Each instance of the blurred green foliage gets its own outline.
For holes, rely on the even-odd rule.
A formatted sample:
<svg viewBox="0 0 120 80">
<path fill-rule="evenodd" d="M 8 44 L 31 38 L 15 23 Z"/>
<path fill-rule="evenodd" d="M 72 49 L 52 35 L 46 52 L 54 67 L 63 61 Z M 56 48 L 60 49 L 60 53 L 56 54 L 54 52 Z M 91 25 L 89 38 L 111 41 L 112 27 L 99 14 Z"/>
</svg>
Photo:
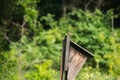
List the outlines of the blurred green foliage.
<svg viewBox="0 0 120 80">
<path fill-rule="evenodd" d="M 59 80 L 60 63 L 62 51 L 62 40 L 67 33 L 71 34 L 71 39 L 80 45 L 87 49 L 94 54 L 94 58 L 87 61 L 77 77 L 76 80 L 119 80 L 120 78 L 120 64 L 119 60 L 120 56 L 120 29 L 113 29 L 112 27 L 111 16 L 114 16 L 112 10 L 108 11 L 108 12 L 103 14 L 99 9 L 97 9 L 93 12 L 92 12 L 88 10 L 86 11 L 79 9 L 73 11 L 68 13 L 65 17 L 60 18 L 59 20 L 55 20 L 54 18 L 54 14 L 49 13 L 45 16 L 39 17 L 39 11 L 37 8 L 37 4 L 38 0 L 21 0 L 23 1 L 18 1 L 15 5 L 20 6 L 23 8 L 21 12 L 22 12 L 23 20 L 22 25 L 20 22 L 20 25 L 15 25 L 18 27 L 16 28 L 12 28 L 7 27 L 10 26 L 16 27 L 10 24 L 12 23 L 10 22 L 5 20 L 2 22 L 0 36 L 0 44 L 1 42 L 0 49 L 0 80 Z M 14 31 L 19 31 L 19 37 L 20 38 L 16 39 L 17 35 Z M 8 47 L 7 50 L 2 48 L 4 46 L 3 45 Z M 9 34 L 11 30 L 13 30 L 13 33 Z M 4 24 L 4 21 L 8 22 L 6 23 L 8 24 Z M 1 30 L 3 29 L 4 31 Z M 9 43 L 10 45 L 7 44 Z"/>
</svg>

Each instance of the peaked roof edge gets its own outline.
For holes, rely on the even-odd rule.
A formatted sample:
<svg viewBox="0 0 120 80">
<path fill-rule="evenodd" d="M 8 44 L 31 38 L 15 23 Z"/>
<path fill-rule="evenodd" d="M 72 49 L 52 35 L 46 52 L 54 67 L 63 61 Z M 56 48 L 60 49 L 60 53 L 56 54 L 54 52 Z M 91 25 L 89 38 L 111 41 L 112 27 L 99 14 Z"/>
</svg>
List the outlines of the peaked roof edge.
<svg viewBox="0 0 120 80">
<path fill-rule="evenodd" d="M 84 55 L 87 57 L 94 57 L 94 55 L 90 52 L 84 48 L 76 44 L 75 42 L 71 41 L 70 40 L 70 45 L 79 51 Z"/>
</svg>

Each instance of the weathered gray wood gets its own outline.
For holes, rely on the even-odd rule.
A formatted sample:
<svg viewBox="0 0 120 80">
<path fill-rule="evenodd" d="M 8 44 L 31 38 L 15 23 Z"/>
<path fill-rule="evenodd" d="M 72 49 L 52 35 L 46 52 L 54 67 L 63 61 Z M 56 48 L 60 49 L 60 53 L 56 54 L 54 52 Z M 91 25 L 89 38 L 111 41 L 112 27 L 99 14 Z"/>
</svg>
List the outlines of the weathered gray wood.
<svg viewBox="0 0 120 80">
<path fill-rule="evenodd" d="M 64 63 L 65 67 L 64 65 L 64 71 L 67 71 L 68 69 L 68 62 L 69 56 L 70 44 L 70 36 L 67 35 L 65 38 L 65 44 L 66 42 L 65 47 L 65 65 Z"/>
<path fill-rule="evenodd" d="M 61 64 L 60 76 L 60 80 L 74 80 L 80 70 L 87 59 L 89 57 L 93 57 L 93 54 L 88 51 L 82 47 L 78 45 L 72 41 L 70 40 L 70 36 L 69 35 L 65 36 L 65 37 L 63 41 L 63 48 L 62 52 L 63 50 Z"/>
<path fill-rule="evenodd" d="M 72 47 L 70 47 L 70 51 L 69 62 L 69 67 L 68 71 L 67 80 L 74 80 L 76 76 L 82 67 L 87 58 L 87 57 L 82 54 L 78 51 Z"/>
<path fill-rule="evenodd" d="M 66 78 L 66 75 L 64 76 L 64 73 L 65 71 L 67 72 L 68 70 L 69 49 L 70 49 L 70 36 L 67 35 L 67 36 L 65 36 L 65 38 L 63 39 L 63 47 L 62 47 L 62 61 L 61 61 L 61 69 L 60 69 L 60 80 L 63 80 L 63 77 L 65 77 Z M 65 74 L 66 74 L 66 73 Z"/>
</svg>

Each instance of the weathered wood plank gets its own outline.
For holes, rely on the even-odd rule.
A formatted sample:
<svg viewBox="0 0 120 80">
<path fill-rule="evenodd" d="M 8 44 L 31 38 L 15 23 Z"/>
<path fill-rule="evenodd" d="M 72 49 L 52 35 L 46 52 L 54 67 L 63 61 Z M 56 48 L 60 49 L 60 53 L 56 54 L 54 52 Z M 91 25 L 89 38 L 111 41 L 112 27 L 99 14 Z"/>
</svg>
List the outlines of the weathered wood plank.
<svg viewBox="0 0 120 80">
<path fill-rule="evenodd" d="M 65 36 L 65 38 L 63 40 L 62 55 L 61 67 L 60 72 L 60 80 L 63 80 L 63 77 L 67 78 L 66 77 L 67 74 L 66 74 L 68 70 L 68 62 L 69 56 L 70 42 L 70 36 L 66 35 L 68 36 Z M 64 77 L 64 73 L 65 71 L 65 75 Z"/>
<path fill-rule="evenodd" d="M 69 62 L 69 67 L 68 71 L 67 80 L 74 80 L 74 79 L 82 67 L 87 58 L 87 57 L 82 54 L 78 51 L 72 47 L 70 47 L 70 51 Z"/>
<path fill-rule="evenodd" d="M 65 65 L 64 63 L 65 67 L 64 65 L 64 71 L 68 71 L 68 62 L 69 56 L 70 44 L 70 36 L 66 36 L 65 39 Z"/>
<path fill-rule="evenodd" d="M 87 59 L 88 58 L 93 57 L 93 54 L 88 51 L 82 47 L 78 45 L 72 41 L 70 40 L 70 36 L 69 35 L 65 36 L 65 37 L 63 41 L 63 48 L 62 52 L 63 50 L 61 64 L 60 76 L 60 80 L 74 80 L 80 70 Z"/>
</svg>

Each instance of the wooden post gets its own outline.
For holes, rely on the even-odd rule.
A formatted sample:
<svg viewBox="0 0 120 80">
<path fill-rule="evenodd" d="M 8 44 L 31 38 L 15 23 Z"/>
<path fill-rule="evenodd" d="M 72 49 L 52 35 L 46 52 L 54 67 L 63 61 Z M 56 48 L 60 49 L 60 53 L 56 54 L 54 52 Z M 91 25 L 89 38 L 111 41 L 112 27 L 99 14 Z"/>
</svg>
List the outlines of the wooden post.
<svg viewBox="0 0 120 80">
<path fill-rule="evenodd" d="M 61 65 L 61 70 L 60 74 L 61 72 L 60 79 L 61 80 L 74 80 L 80 70 L 84 64 L 88 57 L 93 57 L 93 54 L 87 51 L 87 50 L 73 42 L 74 41 L 71 41 L 69 36 L 65 36 L 64 40 L 63 41 L 63 51 Z"/>
<path fill-rule="evenodd" d="M 69 48 L 70 44 L 70 36 L 65 36 L 65 38 L 63 40 L 63 48 L 62 52 L 63 50 L 62 55 L 61 68 L 61 69 L 60 73 L 61 71 L 60 76 L 60 80 L 63 80 L 63 77 L 67 78 L 68 64 L 69 57 L 69 53 L 70 49 L 69 51 L 70 47 Z M 64 72 L 65 70 L 65 76 L 63 76 Z M 66 79 L 65 78 L 65 80 L 66 80 Z"/>
</svg>

